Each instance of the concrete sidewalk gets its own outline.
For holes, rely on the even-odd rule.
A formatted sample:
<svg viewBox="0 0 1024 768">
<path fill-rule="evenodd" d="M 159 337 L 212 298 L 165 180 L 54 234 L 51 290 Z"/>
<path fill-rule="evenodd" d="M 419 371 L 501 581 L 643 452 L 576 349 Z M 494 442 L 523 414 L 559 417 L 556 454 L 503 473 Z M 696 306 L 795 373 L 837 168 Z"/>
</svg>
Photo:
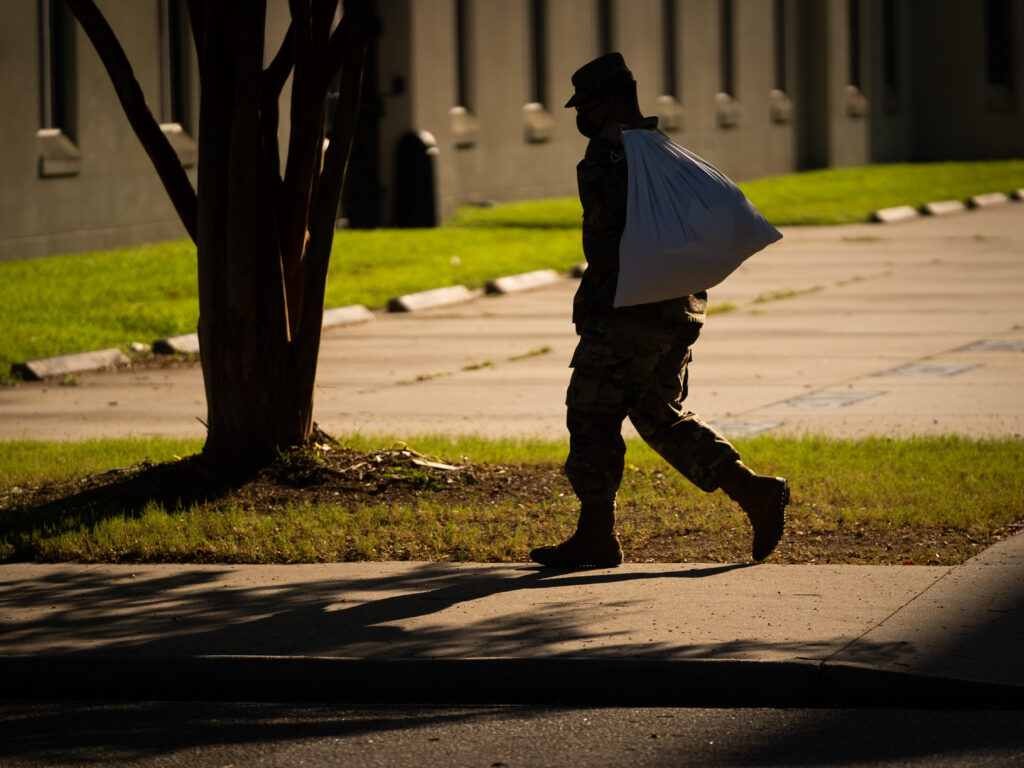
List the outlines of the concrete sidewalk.
<svg viewBox="0 0 1024 768">
<path fill-rule="evenodd" d="M 976 707 L 1024 705 L 1024 535 L 1016 535 L 958 567 L 633 564 L 606 570 L 563 572 L 522 565 L 399 563 L 348 563 L 288 566 L 66 565 L 0 565 L 0 676 L 5 696 L 465 702 L 595 703 L 691 705 L 855 705 Z"/>
</svg>

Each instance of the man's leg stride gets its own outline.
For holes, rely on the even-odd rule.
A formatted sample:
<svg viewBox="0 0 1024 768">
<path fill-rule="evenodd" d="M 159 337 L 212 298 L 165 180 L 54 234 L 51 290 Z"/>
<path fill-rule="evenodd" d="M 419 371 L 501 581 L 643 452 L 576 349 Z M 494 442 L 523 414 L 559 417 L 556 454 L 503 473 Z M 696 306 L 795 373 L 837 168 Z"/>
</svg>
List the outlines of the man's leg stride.
<svg viewBox="0 0 1024 768">
<path fill-rule="evenodd" d="M 785 510 L 790 500 L 789 484 L 784 478 L 758 475 L 741 461 L 738 453 L 727 440 L 697 418 L 695 414 L 687 413 L 671 425 L 660 425 L 647 413 L 630 412 L 630 417 L 641 436 L 672 466 L 698 487 L 709 493 L 720 488 L 744 510 L 753 528 L 752 558 L 758 562 L 769 556 L 781 539 L 785 523 Z"/>
</svg>

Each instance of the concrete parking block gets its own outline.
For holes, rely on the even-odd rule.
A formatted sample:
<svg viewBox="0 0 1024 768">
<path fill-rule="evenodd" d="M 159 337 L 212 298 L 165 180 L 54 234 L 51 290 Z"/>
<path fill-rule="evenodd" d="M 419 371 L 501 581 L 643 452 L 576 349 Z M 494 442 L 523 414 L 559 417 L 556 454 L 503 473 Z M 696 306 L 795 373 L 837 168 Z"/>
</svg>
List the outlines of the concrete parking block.
<svg viewBox="0 0 1024 768">
<path fill-rule="evenodd" d="M 1005 194 L 1001 192 L 996 192 L 992 193 L 987 193 L 973 196 L 969 200 L 969 204 L 974 208 L 987 208 L 1004 204 L 1009 202 L 1009 197 Z"/>
<path fill-rule="evenodd" d="M 155 340 L 153 344 L 153 352 L 157 354 L 200 354 L 198 333 L 192 333 Z"/>
<path fill-rule="evenodd" d="M 371 311 L 364 306 L 360 305 L 350 305 L 348 306 L 338 307 L 325 310 L 323 314 L 323 327 L 326 328 L 343 326 L 372 321 L 376 318 Z"/>
<path fill-rule="evenodd" d="M 557 282 L 562 278 L 554 269 L 543 269 L 534 271 L 501 277 L 486 282 L 485 290 L 486 294 L 506 294 L 524 291 L 548 285 Z"/>
<path fill-rule="evenodd" d="M 32 360 L 11 365 L 11 373 L 28 380 L 41 380 L 47 378 L 85 372 L 102 370 L 130 363 L 130 359 L 119 349 L 115 348 Z"/>
<path fill-rule="evenodd" d="M 947 215 L 964 212 L 968 209 L 965 204 L 958 200 L 943 200 L 939 201 L 925 203 L 922 207 L 922 212 L 928 215 L 935 216 Z"/>
<path fill-rule="evenodd" d="M 872 219 L 877 222 L 882 223 L 895 223 L 912 219 L 917 218 L 919 214 L 917 210 L 911 206 L 907 205 L 880 209 L 872 212 Z"/>
<path fill-rule="evenodd" d="M 479 294 L 462 285 L 456 285 L 395 297 L 388 301 L 388 312 L 406 312 L 422 310 L 464 302 L 476 298 Z"/>
</svg>

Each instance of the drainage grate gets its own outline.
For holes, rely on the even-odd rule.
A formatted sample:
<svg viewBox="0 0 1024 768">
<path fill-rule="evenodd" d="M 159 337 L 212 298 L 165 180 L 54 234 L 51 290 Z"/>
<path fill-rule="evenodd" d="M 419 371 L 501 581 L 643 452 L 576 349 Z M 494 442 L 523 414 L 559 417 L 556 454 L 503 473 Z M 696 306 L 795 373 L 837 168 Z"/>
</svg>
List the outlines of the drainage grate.
<svg viewBox="0 0 1024 768">
<path fill-rule="evenodd" d="M 908 364 L 872 375 L 876 377 L 941 377 L 952 376 L 979 367 L 978 365 L 945 364 Z"/>
<path fill-rule="evenodd" d="M 969 344 L 959 348 L 954 351 L 1024 351 L 1024 340 L 998 339 L 992 339 L 988 340 L 980 340 Z"/>
<path fill-rule="evenodd" d="M 780 403 L 780 405 L 791 407 L 844 407 L 860 401 L 885 394 L 881 391 L 862 391 L 858 392 L 822 392 L 803 395 Z"/>
<path fill-rule="evenodd" d="M 730 437 L 749 437 L 781 426 L 785 422 L 777 421 L 733 421 L 731 422 L 718 422 L 712 425 L 715 430 Z"/>
</svg>

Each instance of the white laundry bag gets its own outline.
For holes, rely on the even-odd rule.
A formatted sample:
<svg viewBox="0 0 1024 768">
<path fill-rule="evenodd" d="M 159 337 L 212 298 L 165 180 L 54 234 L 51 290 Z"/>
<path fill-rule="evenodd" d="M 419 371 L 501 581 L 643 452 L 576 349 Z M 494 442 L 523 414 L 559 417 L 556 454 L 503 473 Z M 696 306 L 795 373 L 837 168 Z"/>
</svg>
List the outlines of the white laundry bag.
<svg viewBox="0 0 1024 768">
<path fill-rule="evenodd" d="M 726 176 L 704 160 L 655 131 L 641 129 L 622 132 L 628 166 L 628 188 L 626 224 L 620 242 L 619 274 L 614 306 L 620 307 L 672 299 L 705 290 L 721 282 L 753 254 L 782 237 Z"/>
</svg>

